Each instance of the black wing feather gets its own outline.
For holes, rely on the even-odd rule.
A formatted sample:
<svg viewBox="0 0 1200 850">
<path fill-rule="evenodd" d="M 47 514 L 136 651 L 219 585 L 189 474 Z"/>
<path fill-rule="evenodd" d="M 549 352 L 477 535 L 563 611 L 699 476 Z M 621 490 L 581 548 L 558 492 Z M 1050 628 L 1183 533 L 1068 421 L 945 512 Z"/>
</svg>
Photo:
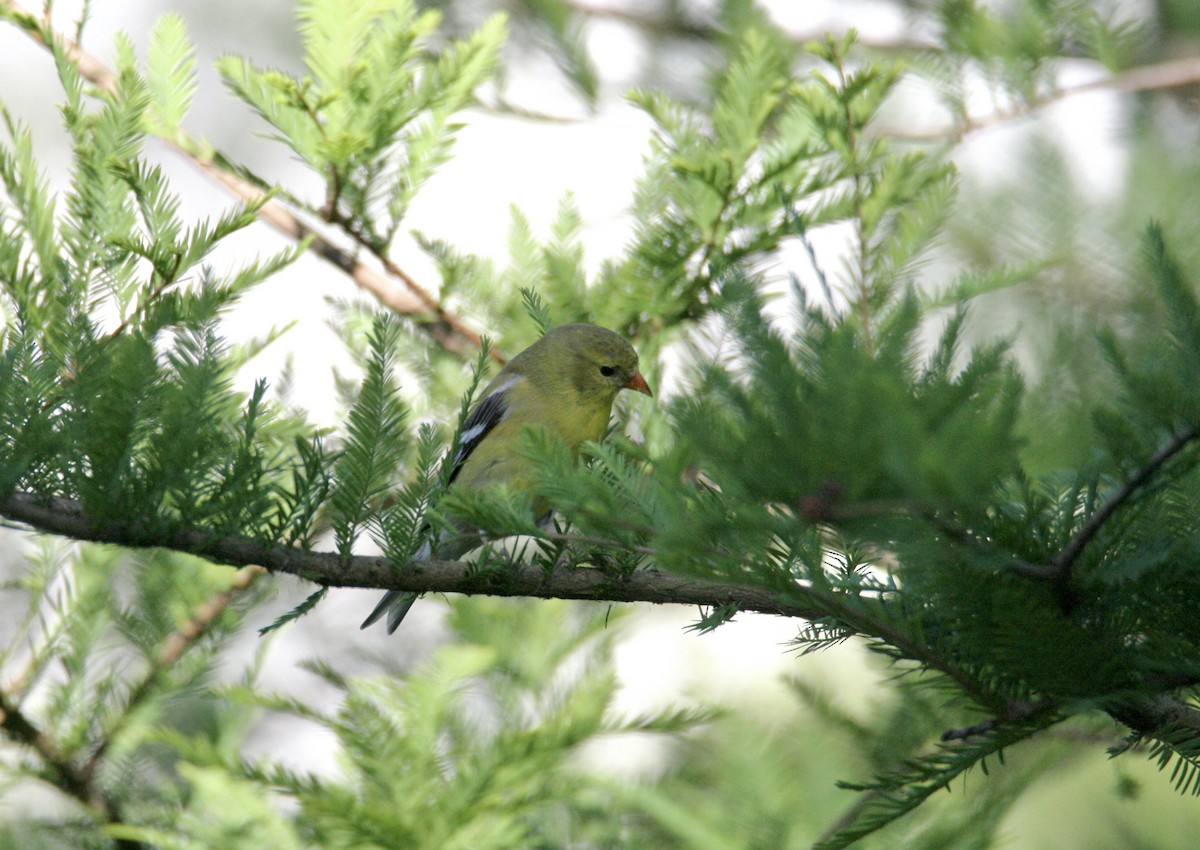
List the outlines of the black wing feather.
<svg viewBox="0 0 1200 850">
<path fill-rule="evenodd" d="M 469 414 L 463 426 L 448 483 L 453 483 L 465 462 L 490 431 L 503 419 L 507 412 L 507 390 L 512 384 L 511 379 L 486 396 Z M 393 590 L 386 593 L 360 628 L 367 628 L 386 614 L 388 635 L 395 631 L 419 594 Z M 432 552 L 431 542 L 427 541 L 414 560 L 427 559 Z M 430 526 L 426 525 L 422 531 L 427 531 Z"/>
<path fill-rule="evenodd" d="M 453 483 L 466 461 L 486 436 L 504 417 L 507 412 L 507 387 L 490 393 L 471 411 L 464 423 L 457 452 L 454 457 L 452 468 L 448 483 Z"/>
</svg>

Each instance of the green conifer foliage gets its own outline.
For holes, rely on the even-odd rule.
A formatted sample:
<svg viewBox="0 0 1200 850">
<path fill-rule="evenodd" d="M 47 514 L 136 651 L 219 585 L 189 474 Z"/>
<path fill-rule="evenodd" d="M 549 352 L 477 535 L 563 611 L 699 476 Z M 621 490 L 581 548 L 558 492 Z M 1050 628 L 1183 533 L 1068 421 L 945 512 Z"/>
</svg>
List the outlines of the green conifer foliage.
<svg viewBox="0 0 1200 850">
<path fill-rule="evenodd" d="M 628 97 L 653 123 L 627 248 L 592 271 L 585 261 L 581 204 L 567 194 L 546 237 L 514 206 L 506 268 L 417 233 L 441 280 L 420 286 L 392 254 L 415 197 L 450 156 L 466 110 L 497 77 L 510 26 L 550 33 L 552 57 L 589 104 L 603 89 L 573 4 L 541 1 L 454 33 L 459 18 L 401 0 L 298 3 L 303 72 L 282 72 L 230 54 L 215 63 L 226 88 L 316 180 L 316 187 L 276 186 L 184 128 L 197 85 L 195 53 L 181 17 L 165 15 L 151 31 L 145 63 L 120 35 L 111 73 L 41 17 L 0 0 L 0 22 L 38 41 L 56 72 L 71 166 L 61 181 L 48 178 L 30 128 L 0 103 L 0 511 L 18 555 L 5 583 L 21 613 L 0 635 L 0 792 L 52 789 L 54 802 L 0 819 L 2 846 L 123 848 L 984 847 L 998 846 L 1027 788 L 1106 748 L 1121 769 L 1140 753 L 1180 795 L 1200 795 L 1200 571 L 1200 305 L 1187 222 L 1168 206 L 1120 265 L 1125 307 L 1087 329 L 1059 329 L 1085 353 L 1037 362 L 1034 332 L 984 335 L 973 322 L 997 305 L 1042 298 L 1053 256 L 995 253 L 944 274 L 962 181 L 947 149 L 975 128 L 967 108 L 968 69 L 1020 111 L 1055 100 L 1055 61 L 1077 53 L 1124 75 L 1139 42 L 1131 28 L 1086 2 L 932 3 L 940 39 L 900 60 L 864 50 L 852 33 L 798 45 L 748 2 L 721 3 L 719 26 L 667 24 L 706 44 L 713 75 L 696 98 L 643 86 Z M 445 492 L 468 410 L 492 368 L 557 322 L 596 321 L 631 338 L 652 380 L 670 366 L 684 377 L 669 398 L 619 408 L 619 427 L 576 457 L 557 441 L 531 431 L 522 442 L 555 521 L 538 524 L 522 492 Z M 624 712 L 614 658 L 628 600 L 696 606 L 695 633 L 713 632 L 749 610 L 795 618 L 800 656 L 855 641 L 885 673 L 861 708 L 798 675 L 775 738 L 691 692 L 670 709 Z M 309 251 L 380 300 L 335 303 L 334 321 L 361 370 L 342 379 L 343 424 L 321 430 L 262 379 L 240 391 L 236 374 L 287 331 L 233 346 L 224 324 L 243 296 Z M 312 699 L 264 685 L 282 628 L 311 629 L 336 586 L 454 594 L 440 647 L 404 660 L 319 657 L 302 665 Z M 939 86 L 953 126 L 943 147 L 889 137 L 886 113 L 908 73 Z M 163 142 L 239 196 L 223 213 L 197 221 L 148 148 Z M 665 768 L 633 788 L 584 768 L 586 753 L 628 738 L 666 742 Z M 253 750 L 255 724 L 283 717 L 324 737 L 337 755 L 324 772 Z M 471 562 L 411 562 L 423 543 L 452 521 L 481 527 L 489 541 Z M 229 674 L 237 640 L 272 589 L 290 593 L 299 579 L 308 595 L 272 608 L 253 659 Z M 289 235 L 290 248 L 238 263 L 222 250 L 263 219 Z M 976 768 L 977 798 L 935 800 Z M 844 235 L 837 257 L 818 250 L 816 235 Z"/>
</svg>

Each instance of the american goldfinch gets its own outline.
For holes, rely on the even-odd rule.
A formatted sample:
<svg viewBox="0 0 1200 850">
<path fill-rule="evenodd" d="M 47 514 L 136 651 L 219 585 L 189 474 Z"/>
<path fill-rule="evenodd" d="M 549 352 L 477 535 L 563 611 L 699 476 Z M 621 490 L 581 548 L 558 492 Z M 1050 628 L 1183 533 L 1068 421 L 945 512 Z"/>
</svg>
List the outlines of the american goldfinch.
<svg viewBox="0 0 1200 850">
<path fill-rule="evenodd" d="M 520 436 L 525 429 L 540 429 L 562 441 L 575 454 L 583 442 L 600 440 L 606 431 L 616 393 L 628 388 L 651 396 L 651 390 L 638 369 L 638 355 L 626 340 L 612 331 L 591 324 L 570 324 L 556 327 L 512 359 L 488 385 L 465 421 L 449 481 L 451 487 L 477 489 L 501 483 L 516 491 L 529 490 L 534 484 L 530 462 L 518 452 Z M 427 560 L 434 555 L 455 560 L 481 544 L 482 538 L 466 529 L 456 529 L 418 551 L 413 560 Z M 386 613 L 388 634 L 394 632 L 418 595 L 401 591 L 388 591 L 360 627 L 370 626 Z M 549 506 L 542 498 L 534 500 L 534 516 L 549 515 Z"/>
</svg>

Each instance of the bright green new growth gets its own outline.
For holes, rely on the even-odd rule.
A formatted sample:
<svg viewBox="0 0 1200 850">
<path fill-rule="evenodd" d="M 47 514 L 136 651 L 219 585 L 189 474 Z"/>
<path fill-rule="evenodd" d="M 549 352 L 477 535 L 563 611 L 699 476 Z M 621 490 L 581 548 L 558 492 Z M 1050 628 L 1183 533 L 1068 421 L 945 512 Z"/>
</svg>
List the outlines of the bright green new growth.
<svg viewBox="0 0 1200 850">
<path fill-rule="evenodd" d="M 276 139 L 289 147 L 325 182 L 324 214 L 376 251 L 384 251 L 394 238 L 418 189 L 447 158 L 460 125 L 452 121 L 454 114 L 470 103 L 474 90 L 492 74 L 505 36 L 504 17 L 495 15 L 469 38 L 429 54 L 427 42 L 436 30 L 441 15 L 433 10 L 420 11 L 411 2 L 367 2 L 348 4 L 329 0 L 301 3 L 299 13 L 308 75 L 302 78 L 254 67 L 248 60 L 226 55 L 217 65 L 227 85 L 277 131 Z"/>
</svg>

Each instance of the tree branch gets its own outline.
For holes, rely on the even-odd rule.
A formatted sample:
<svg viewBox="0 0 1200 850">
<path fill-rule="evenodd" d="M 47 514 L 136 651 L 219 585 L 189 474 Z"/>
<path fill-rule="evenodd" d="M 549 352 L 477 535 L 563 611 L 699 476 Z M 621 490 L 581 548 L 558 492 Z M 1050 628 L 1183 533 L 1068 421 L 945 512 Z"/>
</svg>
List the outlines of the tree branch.
<svg viewBox="0 0 1200 850">
<path fill-rule="evenodd" d="M 93 810 L 103 810 L 104 804 L 79 769 L 64 755 L 60 753 L 55 743 L 25 715 L 17 705 L 11 702 L 7 694 L 0 691 L 0 726 L 10 738 L 27 746 L 34 751 L 45 765 L 55 786 Z"/>
<path fill-rule="evenodd" d="M 1160 90 L 1185 86 L 1200 82 L 1200 55 L 1171 60 L 1151 65 L 1129 68 L 1110 77 L 1075 86 L 1062 90 L 1059 97 L 1067 97 L 1093 90 L 1111 90 L 1129 92 Z"/>
<path fill-rule="evenodd" d="M 196 555 L 217 563 L 233 566 L 259 565 L 270 571 L 294 575 L 323 586 L 392 589 L 411 592 L 454 593 L 706 606 L 735 605 L 738 610 L 804 618 L 824 617 L 827 613 L 777 590 L 681 576 L 649 568 L 616 577 L 599 569 L 560 569 L 548 572 L 539 565 L 507 565 L 501 570 L 480 569 L 479 565 L 455 561 L 418 562 L 400 570 L 381 556 L 353 556 L 345 559 L 335 552 L 312 552 L 240 537 L 220 537 L 197 529 L 151 530 L 137 520 L 95 524 L 74 500 L 57 498 L 46 501 L 20 491 L 0 501 L 0 515 L 42 531 L 79 540 L 135 548 L 162 548 Z"/>
<path fill-rule="evenodd" d="M 835 617 L 860 634 L 877 637 L 931 668 L 944 673 L 979 705 L 1001 709 L 994 696 L 951 660 L 933 656 L 921 641 L 881 618 L 867 618 L 833 593 L 797 584 L 795 596 L 783 589 L 751 586 L 684 576 L 648 567 L 617 576 L 598 568 L 546 569 L 540 564 L 507 564 L 491 569 L 459 561 L 421 561 L 400 569 L 381 556 L 353 556 L 345 558 L 335 552 L 314 552 L 237 537 L 218 537 L 200 530 L 152 531 L 139 522 L 92 523 L 75 500 L 56 498 L 48 501 L 20 492 L 0 501 L 0 514 L 39 530 L 80 540 L 131 547 L 154 547 L 184 552 L 230 566 L 260 565 L 270 571 L 294 575 L 325 587 L 362 587 L 414 592 L 479 594 L 499 596 L 694 605 L 703 607 L 734 606 L 737 610 L 806 619 Z"/>
<path fill-rule="evenodd" d="M 945 674 L 981 706 L 998 707 L 994 697 L 951 660 L 932 656 L 919 640 L 880 618 L 869 619 L 833 593 L 797 584 L 793 596 L 784 588 L 767 588 L 679 575 L 648 567 L 617 576 L 598 568 L 563 568 L 548 570 L 539 564 L 508 564 L 491 569 L 459 561 L 420 561 L 399 569 L 382 556 L 343 556 L 334 552 L 314 552 L 238 537 L 220 537 L 194 528 L 165 532 L 136 521 L 93 523 L 76 500 L 57 498 L 46 500 L 19 491 L 0 502 L 0 515 L 42 531 L 85 541 L 137 548 L 148 547 L 184 552 L 230 566 L 259 565 L 269 571 L 294 575 L 322 586 L 374 588 L 413 592 L 478 594 L 511 597 L 553 598 L 597 601 L 692 605 L 704 607 L 734 606 L 736 610 L 807 619 L 836 617 L 857 633 L 874 636 L 898 648 L 903 654 Z M 599 539 L 551 535 L 561 540 L 603 544 Z M 637 549 L 644 554 L 654 554 L 652 549 Z"/>
<path fill-rule="evenodd" d="M 1112 708 L 1107 711 L 1112 717 L 1136 732 L 1147 737 L 1155 737 L 1169 729 L 1187 729 L 1200 739 L 1200 708 L 1176 698 L 1164 695 L 1155 697 L 1140 699 L 1118 708 Z"/>
<path fill-rule="evenodd" d="M 889 642 L 916 658 L 923 656 L 918 646 L 898 632 L 867 627 L 834 601 L 823 597 L 819 606 L 771 589 L 679 576 L 648 567 L 617 578 L 599 569 L 560 569 L 548 572 L 539 565 L 508 565 L 497 571 L 458 561 L 429 561 L 398 570 L 383 557 L 359 556 L 344 558 L 334 552 L 311 552 L 238 537 L 221 537 L 189 528 L 168 533 L 150 531 L 137 522 L 92 523 L 75 500 L 55 498 L 48 501 L 20 491 L 0 501 L 0 515 L 42 531 L 79 540 L 137 548 L 154 547 L 189 553 L 222 564 L 242 567 L 227 592 L 198 609 L 191 622 L 163 646 L 159 661 L 169 667 L 224 606 L 232 592 L 252 582 L 263 570 L 291 574 L 327 587 L 352 587 L 580 600 L 709 606 L 734 605 L 738 610 L 809 619 L 834 615 Z M 90 771 L 81 770 L 59 756 L 51 743 L 0 693 L 0 726 L 16 739 L 32 746 L 60 779 L 63 789 L 94 806 L 105 802 L 93 795 Z M 1149 738 L 1168 727 L 1195 729 L 1200 735 L 1200 709 L 1165 693 L 1107 709 L 1111 717 Z M 964 738 L 1028 716 L 1037 704 L 1010 703 L 1000 718 L 948 734 L 947 739 Z M 927 663 L 947 674 L 980 704 L 988 704 L 988 696 L 952 666 L 927 658 Z"/>
</svg>

